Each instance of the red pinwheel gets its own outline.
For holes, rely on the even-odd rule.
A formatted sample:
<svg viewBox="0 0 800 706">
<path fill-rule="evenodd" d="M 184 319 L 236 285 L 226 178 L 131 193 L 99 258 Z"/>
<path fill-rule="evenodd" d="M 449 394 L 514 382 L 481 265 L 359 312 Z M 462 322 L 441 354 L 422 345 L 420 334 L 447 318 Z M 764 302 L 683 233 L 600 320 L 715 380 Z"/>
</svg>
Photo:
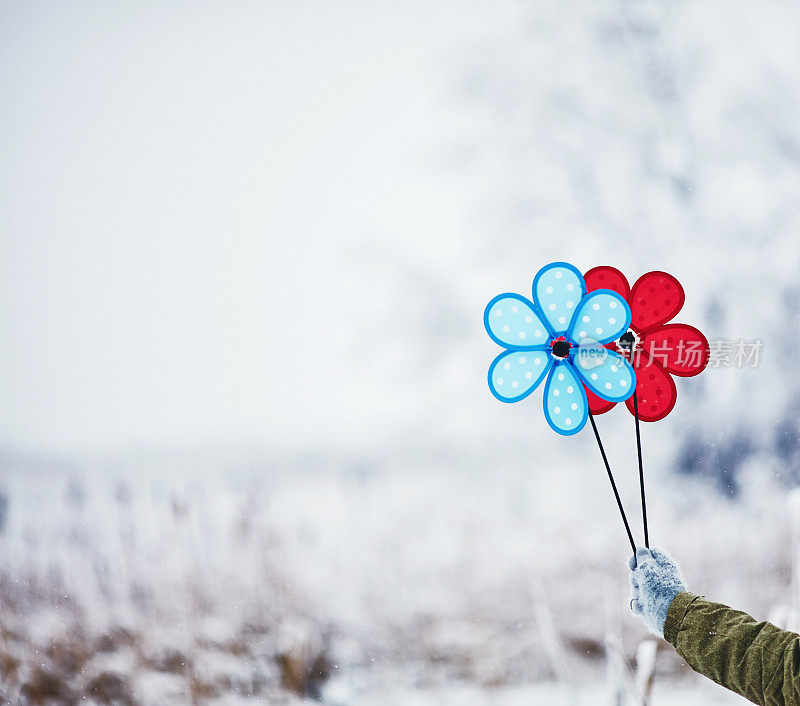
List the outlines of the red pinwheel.
<svg viewBox="0 0 800 706">
<path fill-rule="evenodd" d="M 709 342 L 698 329 L 689 325 L 669 322 L 676 316 L 684 304 L 685 296 L 681 284 L 670 274 L 660 271 L 652 271 L 641 276 L 631 288 L 623 273 L 611 266 L 598 266 L 585 273 L 587 291 L 610 289 L 620 294 L 629 304 L 632 316 L 630 331 L 606 346 L 627 356 L 635 370 L 637 379 L 635 396 L 638 407 L 638 418 L 644 421 L 658 421 L 668 415 L 676 403 L 677 391 L 672 376 L 690 377 L 698 374 L 706 367 L 709 357 Z M 589 409 L 596 415 L 609 411 L 616 403 L 604 400 L 587 390 Z M 634 395 L 625 400 L 629 411 L 634 414 Z"/>
</svg>

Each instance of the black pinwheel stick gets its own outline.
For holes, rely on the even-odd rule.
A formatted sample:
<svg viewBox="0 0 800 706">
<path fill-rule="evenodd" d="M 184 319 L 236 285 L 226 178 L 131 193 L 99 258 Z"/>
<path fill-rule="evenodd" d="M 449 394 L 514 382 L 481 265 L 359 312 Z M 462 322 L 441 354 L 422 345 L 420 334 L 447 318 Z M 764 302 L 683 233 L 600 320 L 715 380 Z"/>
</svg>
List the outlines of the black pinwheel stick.
<svg viewBox="0 0 800 706">
<path fill-rule="evenodd" d="M 589 417 L 601 454 L 608 476 L 624 525 L 634 556 L 636 553 L 636 547 L 617 487 L 597 428 L 593 414 L 589 410 Z"/>
<path fill-rule="evenodd" d="M 638 394 L 637 390 L 634 390 L 633 398 L 634 404 L 634 413 L 639 475 L 642 511 L 645 546 L 649 549 L 649 539 L 647 517 L 646 500 L 644 479 L 642 454 L 640 432 L 640 425 L 637 400 Z"/>
</svg>

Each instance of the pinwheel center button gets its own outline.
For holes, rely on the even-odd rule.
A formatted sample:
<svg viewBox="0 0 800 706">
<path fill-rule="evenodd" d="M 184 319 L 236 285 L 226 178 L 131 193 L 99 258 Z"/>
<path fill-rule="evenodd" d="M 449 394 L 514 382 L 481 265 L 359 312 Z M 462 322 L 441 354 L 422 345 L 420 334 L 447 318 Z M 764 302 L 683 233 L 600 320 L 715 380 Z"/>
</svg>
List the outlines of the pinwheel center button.
<svg viewBox="0 0 800 706">
<path fill-rule="evenodd" d="M 570 345 L 568 341 L 562 340 L 558 340 L 553 343 L 552 350 L 553 355 L 560 358 L 565 358 L 569 355 L 570 349 Z"/>
<path fill-rule="evenodd" d="M 636 342 L 636 336 L 632 331 L 628 331 L 620 337 L 619 341 L 619 345 L 624 348 L 629 349 L 633 348 L 633 347 Z"/>
</svg>

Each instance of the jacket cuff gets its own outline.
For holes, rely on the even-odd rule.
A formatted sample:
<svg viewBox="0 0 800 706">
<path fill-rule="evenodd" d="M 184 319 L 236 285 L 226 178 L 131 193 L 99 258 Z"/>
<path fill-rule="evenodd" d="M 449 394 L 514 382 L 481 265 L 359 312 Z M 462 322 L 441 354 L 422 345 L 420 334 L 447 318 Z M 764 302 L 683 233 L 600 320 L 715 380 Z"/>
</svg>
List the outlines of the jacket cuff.
<svg viewBox="0 0 800 706">
<path fill-rule="evenodd" d="M 685 615 L 690 605 L 698 596 L 694 594 L 686 592 L 680 592 L 675 596 L 668 609 L 663 631 L 664 637 L 669 643 L 676 647 L 678 633 Z"/>
</svg>

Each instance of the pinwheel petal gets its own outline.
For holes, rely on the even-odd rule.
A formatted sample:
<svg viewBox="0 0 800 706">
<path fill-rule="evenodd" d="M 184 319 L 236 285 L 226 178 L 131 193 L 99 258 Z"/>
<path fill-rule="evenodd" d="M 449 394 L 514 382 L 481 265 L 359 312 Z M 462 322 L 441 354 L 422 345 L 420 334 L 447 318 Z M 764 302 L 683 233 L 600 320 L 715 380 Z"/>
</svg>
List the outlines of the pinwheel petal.
<svg viewBox="0 0 800 706">
<path fill-rule="evenodd" d="M 526 351 L 515 350 L 502 353 L 490 365 L 488 377 L 489 386 L 491 391 L 497 399 L 508 403 L 520 401 L 532 393 L 544 378 L 552 364 L 552 356 L 546 351 Z"/>
<path fill-rule="evenodd" d="M 581 431 L 588 418 L 588 403 L 584 389 L 575 372 L 572 364 L 566 361 L 558 361 L 553 366 L 546 382 L 544 396 L 544 414 L 549 424 L 554 430 L 563 435 L 571 435 Z"/>
<path fill-rule="evenodd" d="M 587 397 L 590 412 L 595 415 L 603 414 L 611 410 L 616 404 L 616 402 L 606 400 L 599 397 L 592 392 L 588 387 L 584 386 Z"/>
<path fill-rule="evenodd" d="M 671 376 L 656 362 L 651 360 L 645 355 L 635 356 L 636 384 L 636 390 L 635 394 L 638 402 L 638 415 L 640 420 L 650 422 L 662 419 L 669 414 L 676 402 L 677 392 L 675 384 Z M 626 405 L 632 414 L 634 413 L 633 395 L 626 401 Z"/>
<path fill-rule="evenodd" d="M 593 347 L 579 347 L 575 357 L 575 367 L 584 384 L 597 396 L 612 402 L 620 402 L 631 396 L 636 384 L 636 378 L 633 369 L 626 359 L 618 353 L 599 346 Z"/>
<path fill-rule="evenodd" d="M 630 294 L 630 287 L 626 277 L 620 271 L 613 267 L 609 266 L 598 266 L 586 272 L 584 277 L 588 293 L 598 289 L 607 289 L 615 291 L 627 300 Z"/>
<path fill-rule="evenodd" d="M 709 345 L 707 339 L 699 330 L 692 326 L 684 324 L 668 324 L 642 336 L 640 344 L 642 349 L 668 373 L 684 377 L 689 377 L 699 374 L 707 365 L 709 358 Z"/>
<path fill-rule="evenodd" d="M 539 270 L 533 281 L 533 298 L 538 310 L 545 319 L 549 327 L 551 333 L 554 337 L 567 331 L 574 312 L 586 291 L 585 283 L 578 269 L 567 263 L 557 262 L 550 264 Z"/>
<path fill-rule="evenodd" d="M 604 344 L 617 339 L 628 330 L 631 319 L 631 314 L 626 301 L 616 292 L 609 290 L 596 290 L 583 298 L 574 314 L 568 333 L 571 338 L 578 342 L 588 339 Z"/>
<path fill-rule="evenodd" d="M 653 271 L 644 274 L 634 283 L 629 300 L 632 314 L 632 327 L 641 334 L 650 331 L 673 318 L 681 309 L 685 300 L 684 290 L 678 280 L 668 273 L 660 271 Z"/>
<path fill-rule="evenodd" d="M 550 339 L 548 328 L 534 308 L 533 303 L 518 294 L 506 293 L 497 296 L 490 301 L 485 310 L 484 317 L 484 323 L 488 334 L 498 344 L 507 348 L 528 348 L 546 345 Z"/>
</svg>

